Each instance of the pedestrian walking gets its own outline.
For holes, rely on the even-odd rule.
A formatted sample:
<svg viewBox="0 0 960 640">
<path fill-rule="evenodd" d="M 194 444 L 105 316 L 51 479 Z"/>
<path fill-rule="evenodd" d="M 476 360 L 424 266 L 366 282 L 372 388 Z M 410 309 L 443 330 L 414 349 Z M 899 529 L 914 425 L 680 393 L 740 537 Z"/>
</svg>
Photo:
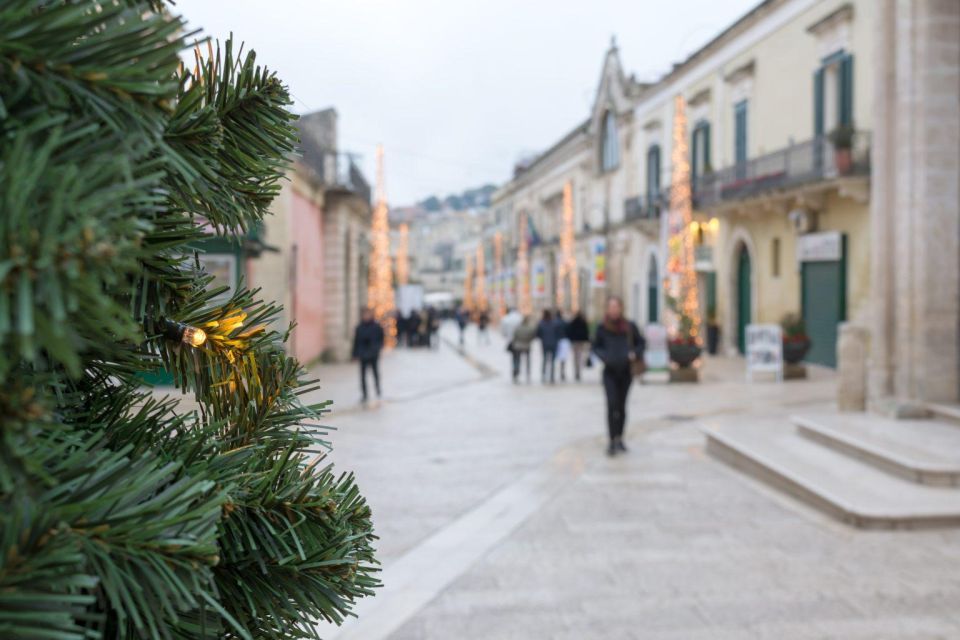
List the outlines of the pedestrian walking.
<svg viewBox="0 0 960 640">
<path fill-rule="evenodd" d="M 570 341 L 572 350 L 571 357 L 573 364 L 574 377 L 576 381 L 581 381 L 581 369 L 584 359 L 584 355 L 589 349 L 589 328 L 583 313 L 578 311 L 566 326 L 565 333 L 566 337 Z"/>
<path fill-rule="evenodd" d="M 508 348 L 511 352 L 512 356 L 512 377 L 514 383 L 518 382 L 520 373 L 521 364 L 521 360 L 525 361 L 526 380 L 529 384 L 531 377 L 530 352 L 532 344 L 537 335 L 537 326 L 529 315 L 523 317 L 521 322 L 514 331 Z"/>
<path fill-rule="evenodd" d="M 611 456 L 627 450 L 623 442 L 623 436 L 626 419 L 626 407 L 627 397 L 634 373 L 634 362 L 642 363 L 645 342 L 636 325 L 623 316 L 623 304 L 619 297 L 610 297 L 607 302 L 604 320 L 597 330 L 592 350 L 604 364 L 603 381 L 606 398 L 609 441 L 607 454 Z"/>
<path fill-rule="evenodd" d="M 490 320 L 489 314 L 486 310 L 482 310 L 478 316 L 477 323 L 478 333 L 477 340 L 478 344 L 490 344 L 490 337 L 488 332 L 488 328 Z"/>
<path fill-rule="evenodd" d="M 469 315 L 465 307 L 458 308 L 456 315 L 456 320 L 459 330 L 459 344 L 461 348 L 464 346 L 465 330 L 469 320 Z"/>
<path fill-rule="evenodd" d="M 426 314 L 428 325 L 428 342 L 431 349 L 439 347 L 439 340 L 438 336 L 439 324 L 439 317 L 435 308 L 431 306 L 427 306 Z"/>
<path fill-rule="evenodd" d="M 542 364 L 541 379 L 543 383 L 548 383 L 553 384 L 555 380 L 555 359 L 560 337 L 556 323 L 550 310 L 544 310 L 542 318 L 537 327 L 537 338 L 540 338 L 543 359 Z"/>
<path fill-rule="evenodd" d="M 360 374 L 362 397 L 362 402 L 366 404 L 368 397 L 366 375 L 368 368 L 372 372 L 376 394 L 379 399 L 381 395 L 381 390 L 378 366 L 379 356 L 384 344 L 384 332 L 382 327 L 374 318 L 373 311 L 369 308 L 365 308 L 362 313 L 361 320 L 355 330 L 352 352 L 352 358 L 360 362 Z"/>
<path fill-rule="evenodd" d="M 566 335 L 566 325 L 561 310 L 557 309 L 554 314 L 554 329 L 558 338 L 558 342 L 555 359 L 559 367 L 559 376 L 561 381 L 566 381 L 566 363 L 570 360 L 572 353 L 572 346 L 570 341 Z"/>
</svg>

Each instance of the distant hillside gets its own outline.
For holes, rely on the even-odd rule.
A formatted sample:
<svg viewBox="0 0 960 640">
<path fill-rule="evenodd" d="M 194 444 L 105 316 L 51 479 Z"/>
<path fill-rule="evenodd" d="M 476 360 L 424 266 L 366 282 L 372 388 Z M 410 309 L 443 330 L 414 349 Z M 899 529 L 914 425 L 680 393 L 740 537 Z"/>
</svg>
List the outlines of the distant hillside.
<svg viewBox="0 0 960 640">
<path fill-rule="evenodd" d="M 489 206 L 492 193 L 496 190 L 496 185 L 489 184 L 477 188 L 465 190 L 459 194 L 451 194 L 441 199 L 438 195 L 431 196 L 417 203 L 419 207 L 431 212 L 439 211 L 445 208 L 456 210 L 465 210 L 473 208 L 484 208 Z"/>
</svg>

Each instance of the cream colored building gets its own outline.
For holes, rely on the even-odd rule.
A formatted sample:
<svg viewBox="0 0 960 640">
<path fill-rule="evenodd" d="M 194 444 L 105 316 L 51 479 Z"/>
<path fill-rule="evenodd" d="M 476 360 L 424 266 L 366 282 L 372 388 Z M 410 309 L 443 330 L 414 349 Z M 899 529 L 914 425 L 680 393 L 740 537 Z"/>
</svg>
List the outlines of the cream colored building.
<svg viewBox="0 0 960 640">
<path fill-rule="evenodd" d="M 555 264 L 562 187 L 568 180 L 574 185 L 579 265 L 583 271 L 583 305 L 596 318 L 607 294 L 623 296 L 629 314 L 643 323 L 658 321 L 662 312 L 665 241 L 663 224 L 669 197 L 675 96 L 686 100 L 688 158 L 692 166 L 702 315 L 714 317 L 721 328 L 723 351 L 737 352 L 747 323 L 778 323 L 786 313 L 803 314 L 814 342 L 810 360 L 834 366 L 839 323 L 866 317 L 870 278 L 869 163 L 875 1 L 871 0 L 766 0 L 654 84 L 641 84 L 624 74 L 615 44 L 607 52 L 593 108 L 587 119 L 494 195 L 494 206 L 508 206 L 516 219 L 527 213 L 542 243 L 531 248 L 531 260 Z M 606 285 L 590 287 L 594 271 L 593 244 L 599 236 L 606 244 Z M 848 132 L 851 151 L 838 158 L 829 134 Z M 536 309 L 551 302 L 535 300 Z"/>
</svg>

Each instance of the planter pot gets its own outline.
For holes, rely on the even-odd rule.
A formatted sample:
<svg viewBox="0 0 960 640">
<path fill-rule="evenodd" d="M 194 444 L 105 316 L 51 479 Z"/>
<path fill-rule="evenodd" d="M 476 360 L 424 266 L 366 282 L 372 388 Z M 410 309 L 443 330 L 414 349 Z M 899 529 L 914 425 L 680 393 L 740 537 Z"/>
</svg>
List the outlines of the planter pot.
<svg viewBox="0 0 960 640">
<path fill-rule="evenodd" d="M 710 355 L 717 355 L 718 350 L 720 330 L 718 325 L 707 325 L 707 350 Z"/>
<path fill-rule="evenodd" d="M 853 163 L 852 158 L 852 151 L 848 148 L 837 148 L 835 151 L 835 165 L 837 170 L 840 175 L 848 175 L 852 170 Z"/>
<path fill-rule="evenodd" d="M 784 361 L 788 364 L 798 364 L 803 360 L 809 350 L 811 343 L 807 337 L 801 340 L 785 340 L 783 343 L 783 353 Z"/>
<path fill-rule="evenodd" d="M 699 357 L 702 352 L 701 347 L 697 345 L 677 344 L 669 344 L 669 352 L 671 360 L 681 368 L 686 368 L 691 366 L 695 360 Z"/>
</svg>

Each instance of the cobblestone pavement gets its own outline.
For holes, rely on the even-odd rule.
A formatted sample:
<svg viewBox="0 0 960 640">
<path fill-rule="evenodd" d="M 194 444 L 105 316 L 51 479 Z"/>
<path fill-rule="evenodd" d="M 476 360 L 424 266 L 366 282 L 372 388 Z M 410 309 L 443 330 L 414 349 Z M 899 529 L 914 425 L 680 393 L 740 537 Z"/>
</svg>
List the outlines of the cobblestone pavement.
<svg viewBox="0 0 960 640">
<path fill-rule="evenodd" d="M 452 347 L 455 331 L 447 326 L 443 348 L 433 352 L 397 350 L 383 358 L 384 402 L 361 410 L 354 366 L 317 367 L 323 389 L 316 396 L 335 400 L 332 462 L 354 472 L 374 511 L 386 585 L 378 597 L 361 603 L 360 617 L 339 630 L 324 628 L 325 637 L 414 639 L 753 638 L 960 638 L 960 531 L 863 532 L 840 525 L 706 457 L 696 419 L 723 413 L 745 416 L 785 416 L 797 407 L 827 404 L 834 390 L 830 373 L 817 371 L 805 382 L 746 384 L 737 360 L 710 360 L 701 385 L 645 385 L 630 392 L 628 455 L 608 460 L 603 454 L 603 399 L 594 368 L 581 384 L 510 384 L 502 341 L 480 346 L 469 333 L 465 359 Z"/>
</svg>

